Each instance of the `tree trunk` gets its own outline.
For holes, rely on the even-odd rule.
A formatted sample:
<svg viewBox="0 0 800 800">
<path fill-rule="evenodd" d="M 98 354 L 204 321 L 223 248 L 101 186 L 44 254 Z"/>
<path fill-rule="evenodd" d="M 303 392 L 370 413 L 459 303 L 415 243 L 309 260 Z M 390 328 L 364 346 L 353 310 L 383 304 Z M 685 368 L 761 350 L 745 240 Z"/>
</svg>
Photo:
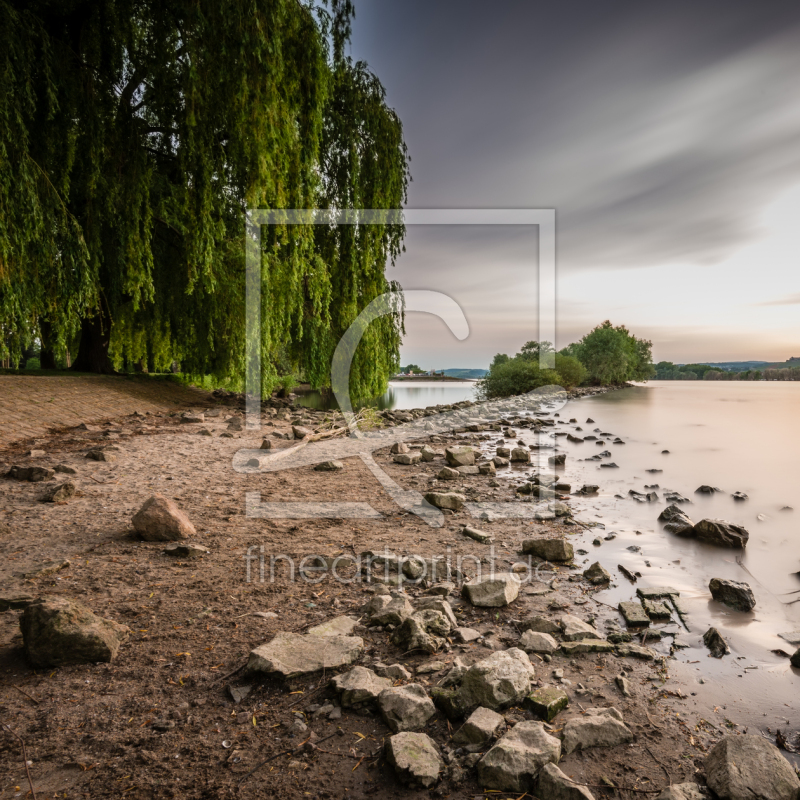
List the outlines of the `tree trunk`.
<svg viewBox="0 0 800 800">
<path fill-rule="evenodd" d="M 116 374 L 108 355 L 111 335 L 111 320 L 102 304 L 97 314 L 93 317 L 82 321 L 80 342 L 78 352 L 71 369 L 75 371 L 105 374 Z"/>
<path fill-rule="evenodd" d="M 55 353 L 52 346 L 52 328 L 49 322 L 39 319 L 39 325 L 41 338 L 40 365 L 41 369 L 55 370 L 56 366 Z"/>
</svg>

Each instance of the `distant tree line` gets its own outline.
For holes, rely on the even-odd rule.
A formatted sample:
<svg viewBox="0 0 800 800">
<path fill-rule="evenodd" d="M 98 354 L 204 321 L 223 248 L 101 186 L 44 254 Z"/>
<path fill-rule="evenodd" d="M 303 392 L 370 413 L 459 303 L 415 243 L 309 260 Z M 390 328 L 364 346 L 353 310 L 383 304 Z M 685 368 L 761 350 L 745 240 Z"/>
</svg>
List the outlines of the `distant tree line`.
<svg viewBox="0 0 800 800">
<path fill-rule="evenodd" d="M 720 370 L 716 367 L 705 364 L 697 364 L 677 365 L 671 362 L 663 361 L 655 364 L 655 380 L 704 380 L 727 381 L 793 381 L 800 380 L 800 367 L 768 367 L 763 369 L 751 369 L 739 371 Z"/>
<path fill-rule="evenodd" d="M 514 357 L 498 353 L 492 361 L 489 372 L 479 385 L 482 395 L 487 398 L 502 397 L 525 393 L 543 386 L 556 385 L 569 389 L 581 385 L 614 385 L 632 381 L 645 381 L 656 374 L 652 363 L 652 342 L 634 336 L 623 326 L 614 326 L 607 320 L 577 342 L 557 352 L 550 342 L 528 341 Z M 542 368 L 540 361 L 540 355 L 553 353 L 553 368 Z"/>
</svg>

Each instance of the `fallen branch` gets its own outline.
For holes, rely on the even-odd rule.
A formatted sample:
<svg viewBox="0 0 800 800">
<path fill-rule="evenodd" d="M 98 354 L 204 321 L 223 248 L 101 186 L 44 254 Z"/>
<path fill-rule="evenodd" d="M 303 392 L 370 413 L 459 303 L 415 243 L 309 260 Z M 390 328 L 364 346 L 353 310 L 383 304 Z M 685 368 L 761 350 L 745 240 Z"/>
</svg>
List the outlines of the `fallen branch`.
<svg viewBox="0 0 800 800">
<path fill-rule="evenodd" d="M 653 759 L 664 771 L 666 775 L 669 782 L 669 786 L 673 786 L 671 775 L 664 764 L 657 758 L 647 745 L 644 745 L 646 749 Z"/>
<path fill-rule="evenodd" d="M 274 754 L 257 765 L 248 773 L 239 780 L 238 785 L 240 785 L 262 767 L 268 763 L 278 758 L 283 755 L 294 755 L 303 750 L 310 741 L 310 736 L 301 743 L 299 747 L 293 750 L 282 751 L 278 753 Z M 339 730 L 320 740 L 320 743 L 325 741 L 339 734 Z M 312 744 L 312 748 L 316 750 L 316 745 Z"/>
<path fill-rule="evenodd" d="M 30 788 L 30 790 L 33 800 L 36 800 L 36 794 L 33 785 L 28 765 L 28 761 L 26 751 L 24 740 L 16 732 L 12 730 L 10 726 L 4 724 L 3 727 L 19 740 L 22 751 L 24 764 L 26 773 Z"/>
<path fill-rule="evenodd" d="M 39 701 L 37 700 L 18 686 L 12 684 L 14 688 L 33 702 L 37 705 L 39 705 Z"/>
</svg>

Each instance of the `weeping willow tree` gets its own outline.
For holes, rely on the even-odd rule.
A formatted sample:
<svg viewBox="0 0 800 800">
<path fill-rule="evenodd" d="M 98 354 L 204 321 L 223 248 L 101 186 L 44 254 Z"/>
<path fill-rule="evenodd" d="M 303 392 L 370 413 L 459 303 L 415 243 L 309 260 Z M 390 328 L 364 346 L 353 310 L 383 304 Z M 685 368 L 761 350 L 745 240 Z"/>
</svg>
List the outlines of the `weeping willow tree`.
<svg viewBox="0 0 800 800">
<path fill-rule="evenodd" d="M 353 10 L 350 0 L 332 0 L 323 6 L 285 0 L 0 0 L 0 355 L 16 354 L 35 335 L 57 350 L 80 339 L 74 369 L 102 373 L 143 360 L 158 370 L 178 359 L 184 371 L 224 379 L 244 372 L 244 212 L 247 207 L 332 209 L 401 207 L 406 197 L 409 164 L 400 121 L 386 103 L 384 88 L 363 63 L 354 63 L 344 55 Z M 272 226 L 263 239 L 263 376 L 267 389 L 282 372 L 302 372 L 316 386 L 328 386 L 331 356 L 339 338 L 365 305 L 381 293 L 400 290 L 385 274 L 402 248 L 403 225 Z M 353 388 L 362 396 L 380 392 L 396 363 L 403 318 L 398 314 L 377 320 L 365 335 L 353 364 Z"/>
</svg>

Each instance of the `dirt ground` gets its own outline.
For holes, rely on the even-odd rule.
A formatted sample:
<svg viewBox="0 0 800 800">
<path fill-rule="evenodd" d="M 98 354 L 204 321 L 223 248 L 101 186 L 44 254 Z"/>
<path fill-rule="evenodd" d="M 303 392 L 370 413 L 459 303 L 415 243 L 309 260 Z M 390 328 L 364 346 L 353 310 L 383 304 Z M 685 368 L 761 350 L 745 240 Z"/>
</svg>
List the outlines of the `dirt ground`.
<svg viewBox="0 0 800 800">
<path fill-rule="evenodd" d="M 313 715 L 316 708 L 334 698 L 328 673 L 287 681 L 259 681 L 243 701 L 234 704 L 227 687 L 252 683 L 234 672 L 246 662 L 249 651 L 282 630 L 298 632 L 344 613 L 356 618 L 376 587 L 363 582 L 292 582 L 284 560 L 270 581 L 268 556 L 283 553 L 298 562 L 308 554 L 351 555 L 387 548 L 397 554 L 487 556 L 490 547 L 465 538 L 459 531 L 473 521 L 465 511 L 447 515 L 445 527 L 436 530 L 393 504 L 359 458 L 348 459 L 341 473 L 319 472 L 310 467 L 285 472 L 237 474 L 230 464 L 237 449 L 260 446 L 262 435 L 291 429 L 289 419 L 269 419 L 262 434 L 235 433 L 226 439 L 227 417 L 243 415 L 236 402 L 209 399 L 193 408 L 213 413 L 201 424 L 182 424 L 178 412 L 126 416 L 104 422 L 95 430 L 61 429 L 42 439 L 20 441 L 0 452 L 0 472 L 14 465 L 70 466 L 79 493 L 63 506 L 40 500 L 48 484 L 0 478 L 0 595 L 67 596 L 132 629 L 115 662 L 36 671 L 24 659 L 17 609 L 0 612 L 0 725 L 0 773 L 0 799 L 30 795 L 19 738 L 23 740 L 37 797 L 215 798 L 219 797 L 358 798 L 484 796 L 471 769 L 458 784 L 445 779 L 434 790 L 417 792 L 399 784 L 380 754 L 389 731 L 376 713 L 344 711 L 339 721 Z M 686 724 L 681 717 L 688 698 L 669 678 L 669 661 L 648 662 L 595 653 L 545 662 L 531 655 L 540 682 L 551 685 L 553 669 L 563 669 L 572 702 L 553 722 L 554 732 L 588 707 L 615 706 L 636 735 L 633 744 L 570 754 L 559 765 L 574 780 L 591 785 L 594 796 L 648 797 L 669 784 L 695 780 L 705 752 L 721 730 Z M 533 613 L 594 617 L 599 629 L 618 612 L 593 600 L 590 585 L 563 566 L 539 577 L 557 580 L 556 589 L 540 596 L 524 593 L 506 609 L 479 609 L 451 594 L 460 623 L 485 633 L 479 644 L 456 644 L 436 655 L 399 652 L 385 632 L 357 629 L 367 645 L 362 663 L 402 663 L 411 671 L 431 661 L 476 660 L 519 639 L 515 622 Z M 197 527 L 196 542 L 211 549 L 203 558 L 181 561 L 164 554 L 164 544 L 138 541 L 131 525 L 132 514 L 156 491 L 175 499 Z M 264 500 L 367 500 L 383 515 L 377 520 L 267 520 L 245 516 L 245 493 L 258 491 Z M 517 561 L 522 539 L 570 531 L 569 524 L 507 520 L 491 524 L 498 569 Z M 404 488 L 423 488 L 443 461 L 402 467 L 380 452 L 374 459 Z M 490 487 L 488 475 L 467 478 L 476 498 L 513 499 L 511 487 Z M 444 747 L 456 729 L 438 712 L 425 731 Z M 246 551 L 263 545 L 268 560 L 263 584 L 254 560 L 248 583 Z M 89 461 L 84 453 L 94 446 L 110 447 L 114 462 Z M 625 699 L 613 682 L 622 669 L 628 670 L 633 696 Z M 440 670 L 413 679 L 434 687 L 446 673 Z M 514 707 L 503 713 L 510 724 L 533 716 Z M 70 562 L 51 574 L 29 577 L 49 563 Z M 309 730 L 301 735 L 288 729 L 299 713 Z M 312 412 L 304 412 L 307 425 L 319 422 Z M 410 587 L 411 599 L 423 589 Z M 274 437 L 275 447 L 289 444 Z"/>
</svg>

